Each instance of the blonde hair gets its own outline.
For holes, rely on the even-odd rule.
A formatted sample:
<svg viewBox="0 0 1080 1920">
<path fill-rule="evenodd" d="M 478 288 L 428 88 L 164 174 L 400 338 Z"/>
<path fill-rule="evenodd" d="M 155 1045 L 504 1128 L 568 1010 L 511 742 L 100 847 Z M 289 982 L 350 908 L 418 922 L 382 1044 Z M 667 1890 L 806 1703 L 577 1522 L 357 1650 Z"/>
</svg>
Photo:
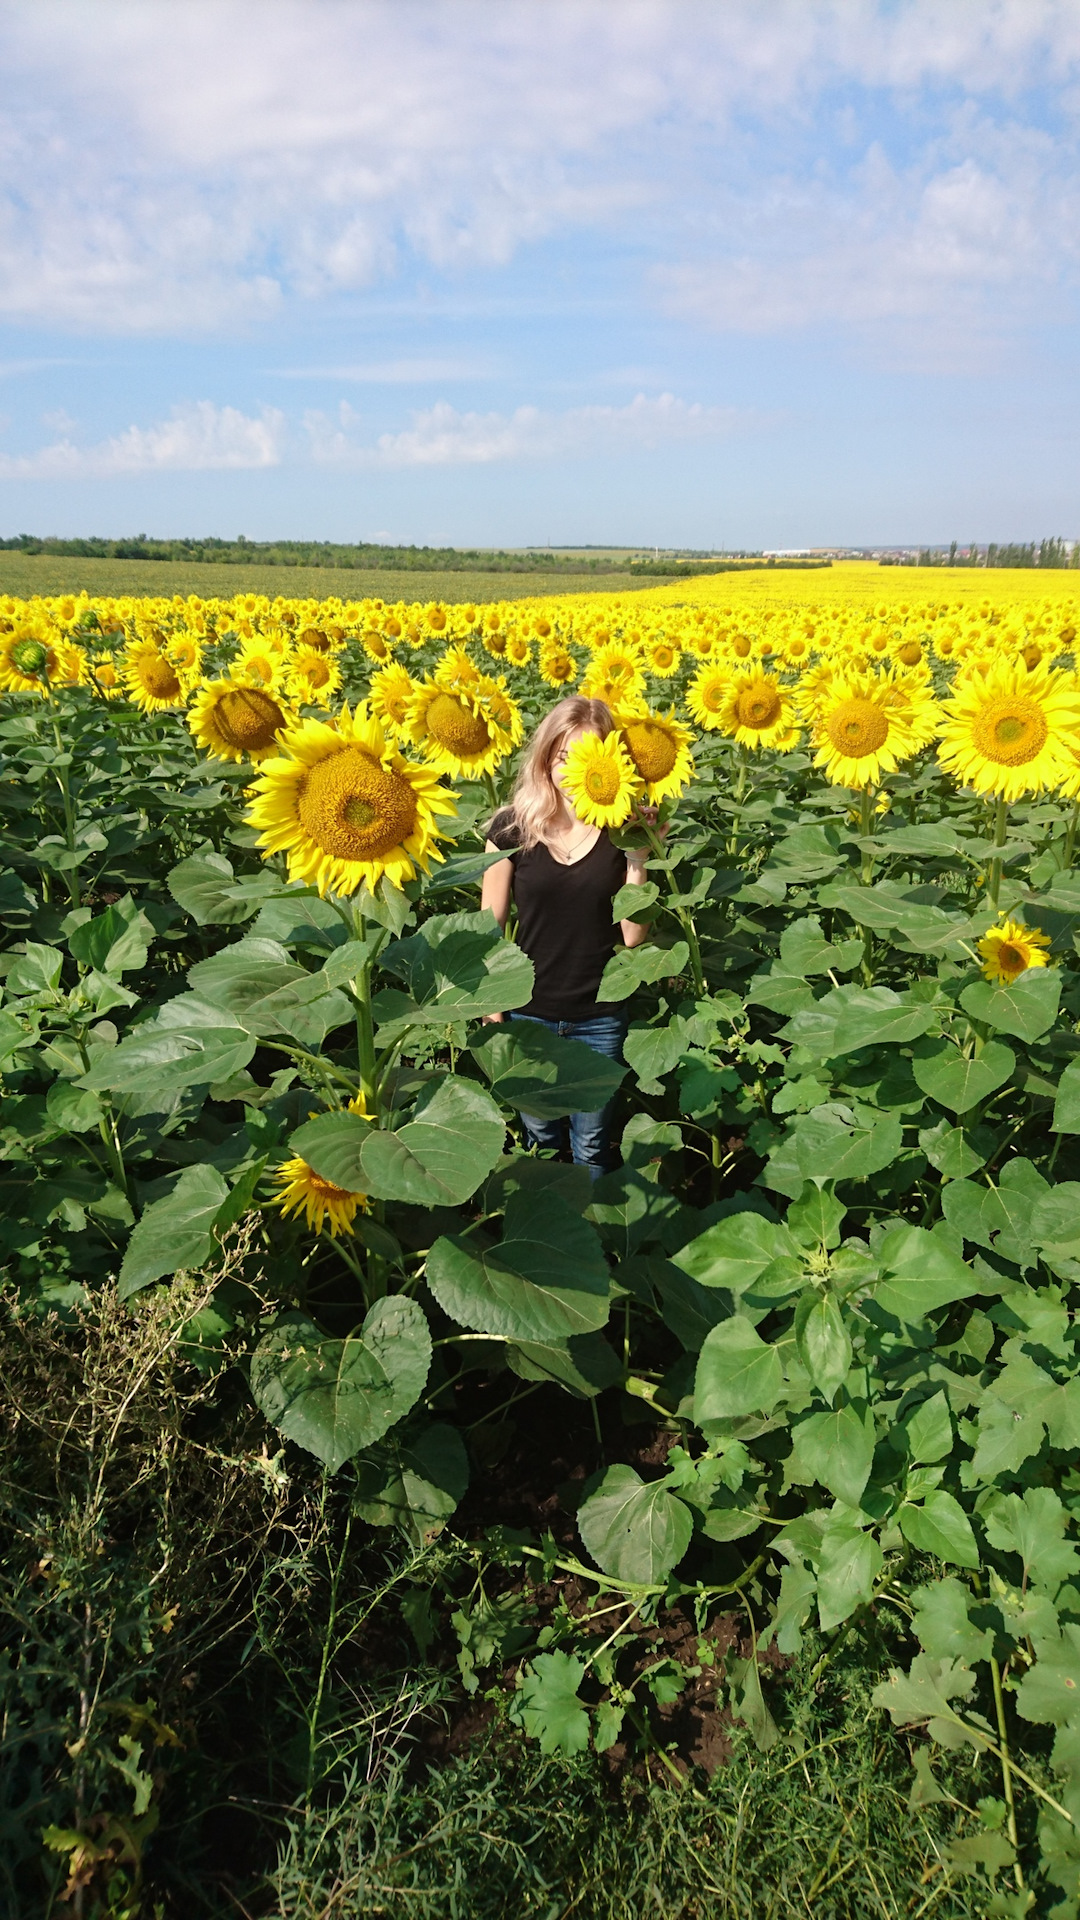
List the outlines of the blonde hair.
<svg viewBox="0 0 1080 1920">
<path fill-rule="evenodd" d="M 554 762 L 569 735 L 584 729 L 604 738 L 614 730 L 616 723 L 606 702 L 577 694 L 564 698 L 545 717 L 530 739 L 511 797 L 510 808 L 521 837 L 520 843 L 523 851 L 548 841 L 560 807 L 560 794 L 551 774 Z"/>
</svg>

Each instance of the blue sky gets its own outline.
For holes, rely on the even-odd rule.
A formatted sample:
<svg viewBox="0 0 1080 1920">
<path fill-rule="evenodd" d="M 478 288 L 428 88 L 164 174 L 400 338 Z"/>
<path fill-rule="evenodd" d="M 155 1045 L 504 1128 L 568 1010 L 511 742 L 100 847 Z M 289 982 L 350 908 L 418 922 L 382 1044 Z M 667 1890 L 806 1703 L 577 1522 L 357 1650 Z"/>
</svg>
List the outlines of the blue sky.
<svg viewBox="0 0 1080 1920">
<path fill-rule="evenodd" d="M 0 12 L 5 186 L 0 216 L 0 519 L 2 532 L 206 534 L 496 545 L 532 542 L 756 546 L 1080 536 L 1077 481 L 1080 13 L 1073 0 L 425 0 L 15 0 Z"/>
</svg>

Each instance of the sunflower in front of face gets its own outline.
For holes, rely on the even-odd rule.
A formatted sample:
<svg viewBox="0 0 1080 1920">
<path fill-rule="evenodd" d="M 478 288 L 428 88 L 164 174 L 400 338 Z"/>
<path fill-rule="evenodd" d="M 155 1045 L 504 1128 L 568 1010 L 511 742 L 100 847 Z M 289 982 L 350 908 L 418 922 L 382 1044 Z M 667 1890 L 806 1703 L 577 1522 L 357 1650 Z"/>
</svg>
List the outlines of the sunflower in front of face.
<svg viewBox="0 0 1080 1920">
<path fill-rule="evenodd" d="M 758 672 L 734 674 L 728 681 L 719 717 L 719 728 L 739 744 L 759 748 L 770 747 L 787 752 L 797 744 L 800 732 L 790 690 L 773 676 Z"/>
<path fill-rule="evenodd" d="M 578 818 L 583 822 L 603 828 L 617 828 L 627 821 L 645 790 L 617 730 L 602 739 L 594 733 L 586 733 L 570 747 L 562 769 L 562 789 Z"/>
<path fill-rule="evenodd" d="M 1047 967 L 1047 950 L 1050 945 L 1050 938 L 1038 928 L 1030 928 L 1005 916 L 1002 924 L 989 930 L 977 944 L 977 950 L 982 959 L 984 977 L 992 983 L 1010 985 L 1027 969 Z"/>
<path fill-rule="evenodd" d="M 1080 690 L 1075 673 L 998 661 L 984 672 L 959 675 L 942 707 L 943 721 L 938 753 L 940 763 L 966 785 L 1009 802 L 1049 789 L 1067 787 L 1075 779 L 1080 752 Z"/>
<path fill-rule="evenodd" d="M 212 756 L 232 762 L 260 761 L 278 751 L 278 734 L 296 717 L 265 687 L 239 685 L 230 679 L 207 682 L 196 695 L 188 715 L 188 725 L 197 743 Z"/>
<path fill-rule="evenodd" d="M 372 892 L 382 877 L 400 888 L 420 869 L 427 873 L 431 859 L 441 860 L 439 816 L 456 814 L 456 798 L 439 784 L 435 770 L 409 762 L 388 743 L 380 725 L 361 704 L 353 714 L 346 705 L 333 724 L 315 716 L 299 722 L 282 733 L 278 755 L 261 763 L 247 817 L 258 830 L 263 854 L 284 852 L 290 879 L 313 883 L 321 894 L 353 895 L 365 881 Z"/>
<path fill-rule="evenodd" d="M 646 800 L 651 804 L 679 796 L 693 775 L 694 767 L 691 751 L 692 732 L 671 713 L 664 715 L 643 707 L 636 712 L 618 711 L 616 717 L 622 741 L 636 773 L 644 784 Z"/>
</svg>

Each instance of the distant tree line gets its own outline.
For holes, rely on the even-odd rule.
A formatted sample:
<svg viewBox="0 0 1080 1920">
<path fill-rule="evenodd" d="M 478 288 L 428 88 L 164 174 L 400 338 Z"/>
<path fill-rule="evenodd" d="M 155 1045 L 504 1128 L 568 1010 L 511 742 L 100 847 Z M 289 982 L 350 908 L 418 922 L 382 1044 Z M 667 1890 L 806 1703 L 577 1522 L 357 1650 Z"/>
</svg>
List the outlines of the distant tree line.
<svg viewBox="0 0 1080 1920">
<path fill-rule="evenodd" d="M 973 541 L 964 551 L 959 551 L 957 542 L 953 541 L 947 551 L 943 548 L 925 548 L 919 551 L 918 558 L 882 557 L 881 564 L 960 567 L 1072 569 L 1080 568 L 1080 542 L 1069 546 L 1062 538 L 1044 538 L 1039 542 L 999 544 L 992 542 L 984 547 Z"/>
<path fill-rule="evenodd" d="M 242 536 L 232 541 L 211 537 L 199 539 L 152 539 L 144 534 L 122 539 L 38 537 L 25 534 L 0 540 L 0 550 L 90 558 L 210 563 L 228 565 L 257 563 L 264 566 L 332 568 L 414 572 L 459 571 L 505 573 L 547 571 L 592 573 L 624 570 L 624 564 L 596 556 L 569 559 L 559 553 L 535 550 L 525 553 L 364 543 L 348 544 L 292 541 L 256 542 Z"/>
<path fill-rule="evenodd" d="M 680 574 L 692 574 L 696 576 L 776 568 L 782 570 L 813 570 L 831 567 L 832 559 L 778 558 L 774 556 L 729 558 L 721 561 L 678 561 L 674 563 L 658 560 L 630 561 L 629 570 L 635 577 L 661 575 L 669 579 Z"/>
</svg>

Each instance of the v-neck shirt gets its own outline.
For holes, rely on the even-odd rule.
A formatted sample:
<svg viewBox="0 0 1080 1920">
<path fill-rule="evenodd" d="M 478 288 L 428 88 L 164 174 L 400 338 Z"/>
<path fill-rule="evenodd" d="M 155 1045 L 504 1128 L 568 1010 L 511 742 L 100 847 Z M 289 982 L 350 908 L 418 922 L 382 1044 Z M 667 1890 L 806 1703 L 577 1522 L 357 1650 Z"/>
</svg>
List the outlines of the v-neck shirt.
<svg viewBox="0 0 1080 1920">
<path fill-rule="evenodd" d="M 510 856 L 513 870 L 511 888 L 518 915 L 518 944 L 534 964 L 533 998 L 520 1011 L 549 1020 L 578 1021 L 616 1010 L 618 1003 L 598 1002 L 597 993 L 603 972 L 621 936 L 612 918 L 612 898 L 626 882 L 627 855 L 615 848 L 604 828 L 588 852 L 569 864 L 558 861 L 543 842 L 525 851 L 520 848 L 520 831 L 509 808 L 497 813 L 487 834 L 492 843 Z"/>
</svg>

